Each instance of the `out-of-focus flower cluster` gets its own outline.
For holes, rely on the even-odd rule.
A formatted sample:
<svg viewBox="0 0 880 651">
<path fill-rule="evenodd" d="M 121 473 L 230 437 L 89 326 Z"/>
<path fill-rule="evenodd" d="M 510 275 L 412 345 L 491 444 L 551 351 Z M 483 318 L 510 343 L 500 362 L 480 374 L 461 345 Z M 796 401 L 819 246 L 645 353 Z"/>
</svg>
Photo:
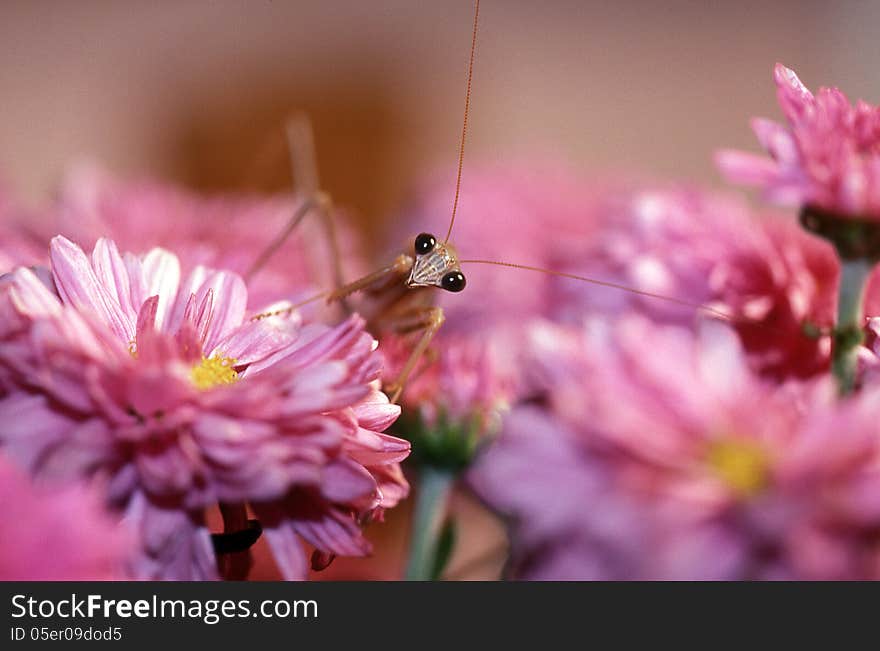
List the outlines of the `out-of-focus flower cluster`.
<svg viewBox="0 0 880 651">
<path fill-rule="evenodd" d="M 354 299 L 373 330 L 358 315 L 327 322 L 291 306 L 330 283 L 328 258 L 300 238 L 245 283 L 251 264 L 294 212 L 296 198 L 205 199 L 159 185 L 126 185 L 86 167 L 69 176 L 56 203 L 38 220 L 0 196 L 0 218 L 8 226 L 0 252 L 4 273 L 0 294 L 0 485 L 40 523 L 57 517 L 45 504 L 47 492 L 76 502 L 97 541 L 88 553 L 58 554 L 56 574 L 74 577 L 215 578 L 218 568 L 206 514 L 215 506 L 260 520 L 276 563 L 285 578 L 302 578 L 310 566 L 322 569 L 337 555 L 364 556 L 370 547 L 361 529 L 409 493 L 399 464 L 408 456 L 453 478 L 464 472 L 472 489 L 506 522 L 511 543 L 507 577 L 532 579 L 880 579 L 880 279 L 853 287 L 846 263 L 874 264 L 873 248 L 851 238 L 869 236 L 879 213 L 878 109 L 863 102 L 853 107 L 837 89 L 811 94 L 787 67 L 776 66 L 776 83 L 787 127 L 757 119 L 754 128 L 771 159 L 726 151 L 718 159 L 728 177 L 761 186 L 773 200 L 798 206 L 800 215 L 754 210 L 741 198 L 684 185 L 585 180 L 560 166 L 528 164 L 468 168 L 452 239 L 468 282 L 464 294 L 433 294 L 446 319 L 402 388 L 402 413 L 380 389 L 398 377 L 424 333 L 417 301 L 406 311 Z M 446 233 L 454 179 L 439 177 L 425 184 L 391 230 L 391 241 L 410 247 L 417 232 Z M 0 544 L 0 570 L 39 578 L 26 529 Z M 89 542 L 60 522 L 51 543 L 76 551 Z M 855 383 L 835 385 L 832 374 L 854 359 Z M 350 252 L 351 272 L 368 268 Z M 343 250 L 353 252 L 354 238 L 343 233 Z"/>
<path fill-rule="evenodd" d="M 524 167 L 471 173 L 471 193 L 465 189 L 461 231 L 460 257 L 522 263 L 633 288 L 635 292 L 504 267 L 461 265 L 470 282 L 468 295 L 444 297 L 450 327 L 438 334 L 440 348 L 483 347 L 501 377 L 510 376 L 500 432 L 469 474 L 472 485 L 487 504 L 508 519 L 511 547 L 508 576 L 535 579 L 649 578 L 880 578 L 880 468 L 877 395 L 870 385 L 849 401 L 838 400 L 828 375 L 840 271 L 833 247 L 801 229 L 793 215 L 753 212 L 742 199 L 687 187 L 620 184 L 584 187 L 558 173 L 536 172 Z M 426 192 L 410 213 L 409 229 L 433 219 L 441 231 L 449 182 L 435 193 Z M 877 363 L 870 335 L 859 351 L 866 385 Z M 481 215 L 513 215 L 504 228 L 481 231 Z M 872 284 L 867 296 L 868 315 L 879 297 Z M 450 393 L 439 390 L 432 399 L 442 407 Z M 542 201 L 542 188 L 552 188 L 553 200 Z M 412 405 L 425 409 L 422 395 Z"/>
</svg>

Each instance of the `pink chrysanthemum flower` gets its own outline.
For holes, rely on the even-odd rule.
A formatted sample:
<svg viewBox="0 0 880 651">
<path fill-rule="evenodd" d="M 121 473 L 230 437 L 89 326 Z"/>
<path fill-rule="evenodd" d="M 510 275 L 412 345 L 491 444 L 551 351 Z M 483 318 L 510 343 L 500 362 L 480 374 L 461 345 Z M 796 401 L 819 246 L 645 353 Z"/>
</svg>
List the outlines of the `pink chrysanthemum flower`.
<svg viewBox="0 0 880 651">
<path fill-rule="evenodd" d="M 316 547 L 318 562 L 333 554 L 362 555 L 370 551 L 359 525 L 406 494 L 407 487 L 397 465 L 409 452 L 409 443 L 381 433 L 400 413 L 376 387 L 381 364 L 374 343 L 356 316 L 336 327 L 302 325 L 296 317 L 246 318 L 247 290 L 237 274 L 198 267 L 182 281 L 177 257 L 157 248 L 144 256 L 120 255 L 111 240 L 99 240 L 90 259 L 71 241 L 56 236 L 51 245 L 51 278 L 44 278 L 20 268 L 5 283 L 2 303 L 0 367 L 2 442 L 8 454 L 38 476 L 56 479 L 101 475 L 108 484 L 108 501 L 139 534 L 140 554 L 130 571 L 138 578 L 178 579 L 213 578 L 218 574 L 204 514 L 214 503 L 248 504 L 260 520 L 284 577 L 303 578 L 307 568 L 298 537 Z"/>
<path fill-rule="evenodd" d="M 814 95 L 803 85 L 794 72 L 778 63 L 774 71 L 779 102 L 788 124 L 784 126 L 762 118 L 753 119 L 752 126 L 761 144 L 770 155 L 769 159 L 738 151 L 719 151 L 717 162 L 723 173 L 732 181 L 761 187 L 770 200 L 785 204 L 819 207 L 842 218 L 856 218 L 880 220 L 880 108 L 860 100 L 853 106 L 842 92 L 835 88 L 822 88 Z"/>
<path fill-rule="evenodd" d="M 81 486 L 72 486 L 63 488 L 37 487 L 22 472 L 6 459 L 0 457 L 0 494 L 2 498 L 4 521 L 0 538 L 0 581 L 77 581 L 111 580 L 124 578 L 124 560 L 132 551 L 131 537 L 124 529 L 120 529 L 112 516 L 105 511 L 96 492 Z"/>
<path fill-rule="evenodd" d="M 600 329 L 588 336 L 549 329 L 539 339 L 553 338 L 545 356 L 555 415 L 565 424 L 558 435 L 572 437 L 583 458 L 584 473 L 600 463 L 610 483 L 605 489 L 637 508 L 643 523 L 646 565 L 635 572 L 648 578 L 731 579 L 760 578 L 861 579 L 880 578 L 880 441 L 877 437 L 878 395 L 868 391 L 849 401 L 838 402 L 829 385 L 777 387 L 758 379 L 748 369 L 738 340 L 724 324 L 707 323 L 696 338 L 690 330 L 672 327 L 659 328 L 641 319 L 627 319 L 614 325 L 610 335 Z M 522 495 L 530 488 L 551 495 L 571 493 L 564 480 L 558 484 L 519 486 Z M 485 494 L 488 500 L 509 501 L 509 490 L 494 481 Z M 584 504 L 583 526 L 592 526 L 592 504 Z M 548 553 L 566 541 L 544 537 Z M 595 559 L 587 554 L 584 567 L 591 568 Z"/>
<path fill-rule="evenodd" d="M 174 251 L 188 270 L 198 265 L 228 270 L 243 275 L 282 231 L 298 207 L 301 199 L 287 195 L 203 195 L 170 185 L 152 181 L 121 181 L 92 165 L 83 164 L 73 168 L 63 182 L 57 202 L 51 207 L 48 226 L 52 234 L 61 233 L 89 250 L 100 236 L 112 238 L 121 249 L 141 253 L 157 246 Z M 331 250 L 325 228 L 316 217 L 307 217 L 263 268 L 248 281 L 249 307 L 258 308 L 272 301 L 286 299 L 333 285 Z M 357 239 L 337 212 L 334 217 L 345 272 L 350 276 L 362 270 Z"/>
</svg>

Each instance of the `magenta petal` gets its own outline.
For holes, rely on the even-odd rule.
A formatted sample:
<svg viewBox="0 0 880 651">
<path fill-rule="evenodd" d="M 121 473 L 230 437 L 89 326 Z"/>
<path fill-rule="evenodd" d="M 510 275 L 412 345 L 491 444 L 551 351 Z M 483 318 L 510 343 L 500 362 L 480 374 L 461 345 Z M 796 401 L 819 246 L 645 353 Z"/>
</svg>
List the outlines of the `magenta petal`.
<svg viewBox="0 0 880 651">
<path fill-rule="evenodd" d="M 159 296 L 152 296 L 144 302 L 138 315 L 137 328 L 137 335 L 140 336 L 145 330 L 153 331 L 156 327 L 156 323 L 157 309 L 159 300 Z"/>
<path fill-rule="evenodd" d="M 128 522 L 139 535 L 142 547 L 141 554 L 132 564 L 132 573 L 138 580 L 178 580 L 182 581 L 205 580 L 214 580 L 218 578 L 215 559 L 209 533 L 203 523 L 196 520 L 194 516 L 178 508 L 164 508 L 152 503 L 143 493 L 137 493 L 133 497 L 125 513 L 124 521 Z"/>
<path fill-rule="evenodd" d="M 99 492 L 81 484 L 48 487 L 32 481 L 0 456 L 0 494 L 7 523 L 0 538 L 0 581 L 88 581 L 125 579 L 122 569 L 122 562 L 132 548 L 132 541 L 113 516 L 105 511 Z"/>
<path fill-rule="evenodd" d="M 375 480 L 367 470 L 358 464 L 345 460 L 339 460 L 328 465 L 323 472 L 323 480 L 321 486 L 321 492 L 324 497 L 333 502 L 347 503 L 375 492 L 377 487 Z"/>
<path fill-rule="evenodd" d="M 300 543 L 293 531 L 290 524 L 286 522 L 281 522 L 277 526 L 264 528 L 264 534 L 271 549 L 275 560 L 284 579 L 290 581 L 306 580 L 308 570 L 305 554 Z"/>
<path fill-rule="evenodd" d="M 110 430 L 105 422 L 97 418 L 74 424 L 67 430 L 65 438 L 57 445 L 47 449 L 43 457 L 39 461 L 38 471 L 40 475 L 54 481 L 64 482 L 74 480 L 80 477 L 90 476 L 106 462 L 114 457 L 114 442 Z"/>
<path fill-rule="evenodd" d="M 774 69 L 774 77 L 778 90 L 779 102 L 784 113 L 789 120 L 795 121 L 806 113 L 814 105 L 814 98 L 812 94 L 804 85 L 793 71 L 778 62 Z"/>
<path fill-rule="evenodd" d="M 125 387 L 125 394 L 127 402 L 140 414 L 152 415 L 158 412 L 165 412 L 169 409 L 178 405 L 187 399 L 194 390 L 189 383 L 188 378 L 182 375 L 173 375 L 160 367 L 151 367 L 141 370 Z M 154 357 L 151 353 L 148 358 Z"/>
<path fill-rule="evenodd" d="M 31 472 L 35 471 L 39 461 L 47 451 L 57 444 L 72 427 L 72 422 L 56 410 L 51 409 L 45 396 L 14 392 L 0 399 L 0 422 L 4 423 L 0 431 L 0 442 L 6 455 Z"/>
<path fill-rule="evenodd" d="M 308 542 L 322 551 L 347 556 L 363 556 L 369 554 L 371 550 L 370 544 L 363 536 L 360 529 L 350 516 L 336 511 L 330 511 L 319 520 L 296 520 L 293 525 L 296 532 Z"/>
</svg>

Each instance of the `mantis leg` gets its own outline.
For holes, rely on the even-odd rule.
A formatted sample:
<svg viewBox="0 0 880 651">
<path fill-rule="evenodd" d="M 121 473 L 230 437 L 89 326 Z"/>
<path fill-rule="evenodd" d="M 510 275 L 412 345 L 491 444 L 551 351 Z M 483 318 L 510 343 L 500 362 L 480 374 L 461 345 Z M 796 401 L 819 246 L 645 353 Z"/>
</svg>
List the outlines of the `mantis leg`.
<svg viewBox="0 0 880 651">
<path fill-rule="evenodd" d="M 395 332 L 404 333 L 422 331 L 421 336 L 398 374 L 392 382 L 384 387 L 392 403 L 397 403 L 402 393 L 404 386 L 421 358 L 428 348 L 434 336 L 445 321 L 445 317 L 442 308 L 434 306 L 416 308 L 408 314 L 403 315 L 392 321 L 391 327 Z"/>
<path fill-rule="evenodd" d="M 292 169 L 294 173 L 294 190 L 296 195 L 304 198 L 280 233 L 270 243 L 253 263 L 244 275 L 244 280 L 248 281 L 264 267 L 308 215 L 313 215 L 319 218 L 323 226 L 331 258 L 334 288 L 341 287 L 344 283 L 341 256 L 333 213 L 333 203 L 330 196 L 319 189 L 319 184 L 315 151 L 311 125 L 305 114 L 299 113 L 289 119 L 286 126 L 286 131 Z"/>
</svg>

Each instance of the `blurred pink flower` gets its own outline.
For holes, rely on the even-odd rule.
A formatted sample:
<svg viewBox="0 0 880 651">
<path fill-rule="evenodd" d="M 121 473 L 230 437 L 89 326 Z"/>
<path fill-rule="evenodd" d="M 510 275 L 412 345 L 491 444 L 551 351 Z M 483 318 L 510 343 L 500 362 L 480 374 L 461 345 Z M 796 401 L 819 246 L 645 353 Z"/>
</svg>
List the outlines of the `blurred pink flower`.
<svg viewBox="0 0 880 651">
<path fill-rule="evenodd" d="M 156 246 L 175 251 L 187 271 L 198 265 L 225 269 L 243 275 L 286 225 L 299 205 L 298 200 L 290 195 L 203 195 L 170 185 L 152 181 L 126 182 L 115 179 L 93 165 L 81 164 L 71 170 L 63 182 L 58 201 L 51 207 L 48 234 L 61 233 L 89 250 L 100 236 L 111 238 L 124 250 L 143 253 Z M 316 217 L 306 217 L 264 268 L 247 281 L 251 307 L 258 307 L 275 300 L 286 299 L 331 286 L 333 281 L 331 251 L 322 225 Z M 337 213 L 334 219 L 348 278 L 364 269 L 358 254 L 358 239 Z"/>
<path fill-rule="evenodd" d="M 876 430 L 880 396 L 871 390 L 841 404 L 829 384 L 773 386 L 751 374 L 736 336 L 724 324 L 708 322 L 696 336 L 691 330 L 670 326 L 661 327 L 639 318 L 628 318 L 614 324 L 602 323 L 586 334 L 551 326 L 536 332 L 536 345 L 544 345 L 554 415 L 565 424 L 555 434 L 576 441 L 573 457 L 592 478 L 599 463 L 609 483 L 601 488 L 625 502 L 619 518 L 628 523 L 631 508 L 637 509 L 642 526 L 642 557 L 648 561 L 623 571 L 619 578 L 730 579 L 765 578 L 824 579 L 880 579 L 880 442 Z M 480 466 L 490 475 L 483 497 L 514 515 L 528 500 L 550 502 L 580 489 L 569 487 L 569 473 L 561 474 L 559 483 L 546 476 L 524 476 L 524 485 L 514 488 L 492 480 L 491 456 Z M 530 542 L 532 559 L 554 559 L 567 544 L 566 536 L 546 536 L 538 532 L 541 543 Z M 595 512 L 603 504 L 584 503 L 581 530 L 590 532 Z M 583 575 L 589 576 L 596 563 L 594 549 L 586 546 Z M 562 446 L 551 436 L 538 439 L 533 445 Z M 537 458 L 536 451 L 523 448 L 524 459 Z M 532 565 L 530 576 L 540 576 L 541 567 Z"/>
<path fill-rule="evenodd" d="M 732 181 L 761 187 L 771 201 L 800 206 L 809 205 L 827 210 L 843 218 L 860 218 L 880 220 L 880 108 L 860 100 L 853 106 L 842 92 L 835 88 L 822 88 L 814 95 L 803 85 L 794 72 L 778 63 L 774 71 L 779 103 L 789 125 L 785 126 L 760 118 L 752 120 L 752 126 L 761 144 L 770 155 L 769 159 L 738 151 L 720 151 L 717 156 L 717 162 L 723 173 Z"/>
<path fill-rule="evenodd" d="M 463 189 L 461 209 L 452 237 L 462 258 L 487 258 L 533 265 L 593 278 L 684 301 L 686 305 L 612 288 L 510 268 L 462 264 L 469 281 L 464 293 L 449 295 L 439 291 L 437 299 L 447 317 L 437 341 L 476 337 L 491 341 L 503 355 L 503 366 L 516 368 L 522 395 L 531 395 L 529 358 L 523 355 L 523 332 L 537 317 L 574 325 L 591 316 L 616 316 L 635 310 L 661 322 L 689 325 L 702 312 L 694 307 L 701 304 L 730 316 L 756 368 L 771 377 L 807 377 L 829 368 L 830 328 L 834 323 L 839 265 L 831 245 L 806 233 L 795 222 L 780 215 L 755 214 L 740 197 L 685 187 L 580 181 L 570 172 L 513 166 L 472 170 Z M 429 185 L 397 225 L 399 235 L 432 229 L 441 237 L 449 216 L 450 183 Z M 868 314 L 880 303 L 880 287 L 875 280 L 867 294 Z"/>
<path fill-rule="evenodd" d="M 753 367 L 767 377 L 781 380 L 792 377 L 807 378 L 829 370 L 831 339 L 829 335 L 834 324 L 839 276 L 839 264 L 830 244 L 806 233 L 793 222 L 782 218 L 768 218 L 756 226 L 755 237 L 747 245 L 733 241 L 730 249 L 714 267 L 709 282 L 714 294 L 713 304 L 736 317 L 731 323 L 739 335 Z M 873 301 L 880 298 L 880 292 L 872 288 L 870 292 Z"/>
<path fill-rule="evenodd" d="M 0 405 L 0 420 L 7 424 L 1 438 L 7 453 L 37 475 L 58 480 L 96 474 L 107 477 L 109 501 L 139 533 L 142 550 L 131 572 L 139 578 L 190 579 L 215 577 L 217 572 L 203 511 L 218 501 L 233 504 L 248 503 L 262 522 L 279 567 L 286 578 L 303 578 L 307 568 L 297 536 L 315 546 L 319 556 L 367 554 L 370 546 L 361 534 L 360 524 L 403 498 L 408 488 L 396 464 L 408 455 L 409 443 L 381 433 L 400 413 L 377 388 L 380 363 L 374 342 L 356 316 L 336 327 L 301 324 L 297 316 L 246 319 L 247 290 L 237 274 L 197 267 L 182 281 L 177 257 L 157 248 L 142 257 L 119 254 L 112 240 L 100 239 L 90 260 L 79 247 L 59 235 L 51 243 L 52 279 L 19 268 L 6 283 L 0 310 L 0 384 L 6 389 Z"/>
<path fill-rule="evenodd" d="M 452 334 L 448 336 L 441 330 L 430 350 L 420 361 L 405 388 L 402 398 L 405 413 L 404 422 L 416 414 L 427 427 L 433 427 L 440 421 L 467 425 L 471 435 L 478 438 L 496 431 L 500 423 L 500 417 L 509 407 L 516 390 L 516 369 L 504 363 L 509 360 L 509 355 L 501 352 L 492 338 Z M 392 382 L 412 351 L 413 345 L 407 338 L 393 335 L 382 337 L 382 351 L 385 357 L 383 374 L 385 382 Z"/>
<path fill-rule="evenodd" d="M 569 426 L 544 409 L 526 406 L 516 408 L 506 417 L 502 435 L 482 454 L 469 474 L 470 484 L 492 509 L 504 516 L 508 523 L 511 548 L 507 572 L 510 577 L 529 580 L 618 580 L 644 577 L 650 552 L 645 539 L 648 529 L 635 505 L 627 503 L 627 496 L 614 492 L 606 468 L 595 458 L 586 453 Z"/>
<path fill-rule="evenodd" d="M 37 487 L 11 463 L 0 456 L 0 493 L 2 497 L 4 522 L 3 534 L 0 538 L 0 581 L 82 581 L 124 579 L 124 560 L 132 551 L 131 541 L 125 530 L 118 527 L 111 515 L 105 512 L 96 493 L 80 485 L 61 488 Z"/>
</svg>

